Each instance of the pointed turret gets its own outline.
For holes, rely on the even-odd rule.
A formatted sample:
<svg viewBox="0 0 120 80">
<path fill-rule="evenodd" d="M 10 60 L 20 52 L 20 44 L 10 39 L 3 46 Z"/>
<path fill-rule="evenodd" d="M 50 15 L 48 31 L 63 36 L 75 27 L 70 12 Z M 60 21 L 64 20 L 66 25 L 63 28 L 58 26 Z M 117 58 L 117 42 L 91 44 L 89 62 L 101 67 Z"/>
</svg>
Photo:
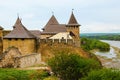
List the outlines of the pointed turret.
<svg viewBox="0 0 120 80">
<path fill-rule="evenodd" d="M 70 18 L 68 24 L 78 24 L 78 23 L 74 15 L 73 10 Z"/>
<path fill-rule="evenodd" d="M 76 43 L 74 44 L 80 44 L 79 41 L 80 43 L 80 34 L 79 30 L 80 32 L 79 27 L 80 26 L 82 25 L 79 25 L 74 15 L 73 10 L 68 23 L 66 26 L 68 33 L 69 31 L 71 35 Z M 77 43 L 77 42 L 78 42 L 78 43 Z"/>
<path fill-rule="evenodd" d="M 18 17 L 13 27 L 14 29 L 15 27 L 16 26 L 20 24 L 22 24 L 20 19 L 19 16 Z"/>
<path fill-rule="evenodd" d="M 55 25 L 59 24 L 57 20 L 53 14 L 52 16 L 46 25 Z"/>
<path fill-rule="evenodd" d="M 14 46 L 15 47 L 19 49 L 22 55 L 31 54 L 32 53 L 36 53 L 37 49 L 36 51 L 37 47 L 37 42 L 36 44 L 37 40 L 36 42 L 37 37 L 34 35 L 28 30 L 27 31 L 27 27 L 26 29 L 25 27 L 22 23 L 19 17 L 18 17 L 14 25 L 14 27 L 12 31 L 3 37 L 3 51 L 5 51 L 9 48 Z"/>
<path fill-rule="evenodd" d="M 64 32 L 66 32 L 66 26 L 62 24 L 59 24 L 59 23 L 55 17 L 54 14 L 53 14 L 49 20 L 48 22 L 43 29 L 43 33 L 51 33 L 49 34 L 53 33 Z"/>
<path fill-rule="evenodd" d="M 6 38 L 36 38 L 32 33 L 25 28 L 21 21 L 19 17 L 18 17 L 13 27 L 14 27 L 12 31 L 8 34 L 5 36 L 3 37 Z"/>
<path fill-rule="evenodd" d="M 53 14 L 43 29 L 44 32 L 48 27 L 49 29 L 49 26 L 54 25 L 59 25 L 58 21 L 57 20 Z"/>
</svg>

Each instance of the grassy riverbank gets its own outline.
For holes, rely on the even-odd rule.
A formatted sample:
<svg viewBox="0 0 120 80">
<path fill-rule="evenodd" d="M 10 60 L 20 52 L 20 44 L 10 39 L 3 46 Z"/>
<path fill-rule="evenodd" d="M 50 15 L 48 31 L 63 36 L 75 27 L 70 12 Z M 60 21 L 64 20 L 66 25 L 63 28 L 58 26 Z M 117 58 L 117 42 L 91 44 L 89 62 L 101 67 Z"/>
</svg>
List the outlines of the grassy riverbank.
<svg viewBox="0 0 120 80">
<path fill-rule="evenodd" d="M 81 46 L 84 50 L 88 51 L 93 50 L 95 49 L 96 51 L 96 49 L 101 51 L 104 52 L 111 50 L 110 49 L 110 45 L 107 43 L 94 39 L 82 38 L 81 41 Z"/>
</svg>

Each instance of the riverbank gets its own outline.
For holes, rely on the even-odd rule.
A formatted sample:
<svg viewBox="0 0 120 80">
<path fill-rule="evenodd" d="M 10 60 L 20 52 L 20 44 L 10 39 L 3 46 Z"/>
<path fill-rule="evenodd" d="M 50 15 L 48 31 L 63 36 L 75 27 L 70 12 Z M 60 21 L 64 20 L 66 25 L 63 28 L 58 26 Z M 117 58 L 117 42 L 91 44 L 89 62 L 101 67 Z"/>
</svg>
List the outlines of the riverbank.
<svg viewBox="0 0 120 80">
<path fill-rule="evenodd" d="M 96 54 L 96 55 L 101 62 L 103 67 L 109 68 L 120 69 L 120 48 L 113 46 L 110 47 L 113 48 L 114 52 L 113 50 L 112 53 L 116 54 L 116 57 L 112 57 L 110 58 L 109 56 L 105 57 L 107 56 L 102 56 L 104 55 L 102 54 L 107 55 L 111 53 L 107 52 L 108 53 L 104 52 L 106 53 L 102 52 L 104 53 L 100 52 L 101 54 L 102 55 L 98 55 Z M 92 54 L 93 52 L 95 55 L 95 53 L 100 51 L 97 50 L 92 50 Z"/>
<path fill-rule="evenodd" d="M 117 58 L 119 58 L 120 60 L 120 48 L 112 46 L 111 46 L 115 51 L 116 55 L 117 53 Z"/>
</svg>

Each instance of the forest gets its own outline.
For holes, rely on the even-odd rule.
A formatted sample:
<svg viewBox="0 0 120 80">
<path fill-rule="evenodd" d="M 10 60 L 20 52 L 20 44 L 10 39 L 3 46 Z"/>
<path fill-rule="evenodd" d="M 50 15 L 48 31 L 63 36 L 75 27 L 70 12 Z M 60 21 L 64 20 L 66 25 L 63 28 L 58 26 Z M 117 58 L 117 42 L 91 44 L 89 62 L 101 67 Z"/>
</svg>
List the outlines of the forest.
<svg viewBox="0 0 120 80">
<path fill-rule="evenodd" d="M 80 35 L 83 39 L 83 37 L 88 38 L 94 39 L 105 40 L 112 40 L 119 41 L 120 39 L 120 33 L 84 33 Z"/>
</svg>

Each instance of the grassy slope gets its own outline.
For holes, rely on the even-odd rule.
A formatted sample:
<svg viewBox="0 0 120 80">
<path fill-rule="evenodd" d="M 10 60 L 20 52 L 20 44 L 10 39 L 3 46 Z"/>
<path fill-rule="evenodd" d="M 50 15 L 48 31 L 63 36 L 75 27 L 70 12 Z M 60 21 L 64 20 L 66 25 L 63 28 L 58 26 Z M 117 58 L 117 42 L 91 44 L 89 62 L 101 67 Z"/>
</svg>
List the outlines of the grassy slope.
<svg viewBox="0 0 120 80">
<path fill-rule="evenodd" d="M 4 68 L 0 68 L 0 80 L 43 80 L 43 78 L 45 78 L 49 76 L 49 75 L 46 71 L 40 70 L 21 70 L 9 68 L 8 69 L 6 68 L 2 69 Z"/>
<path fill-rule="evenodd" d="M 51 57 L 55 55 L 53 54 L 60 52 L 73 53 L 79 54 L 81 56 L 87 58 L 91 58 L 91 55 L 88 53 L 84 51 L 80 48 L 68 45 L 64 44 L 56 44 L 52 45 L 46 44 L 41 44 L 40 48 L 39 48 L 38 52 L 40 52 L 42 56 L 42 60 L 45 61 L 46 61 Z M 93 56 L 95 57 L 94 54 Z"/>
</svg>

